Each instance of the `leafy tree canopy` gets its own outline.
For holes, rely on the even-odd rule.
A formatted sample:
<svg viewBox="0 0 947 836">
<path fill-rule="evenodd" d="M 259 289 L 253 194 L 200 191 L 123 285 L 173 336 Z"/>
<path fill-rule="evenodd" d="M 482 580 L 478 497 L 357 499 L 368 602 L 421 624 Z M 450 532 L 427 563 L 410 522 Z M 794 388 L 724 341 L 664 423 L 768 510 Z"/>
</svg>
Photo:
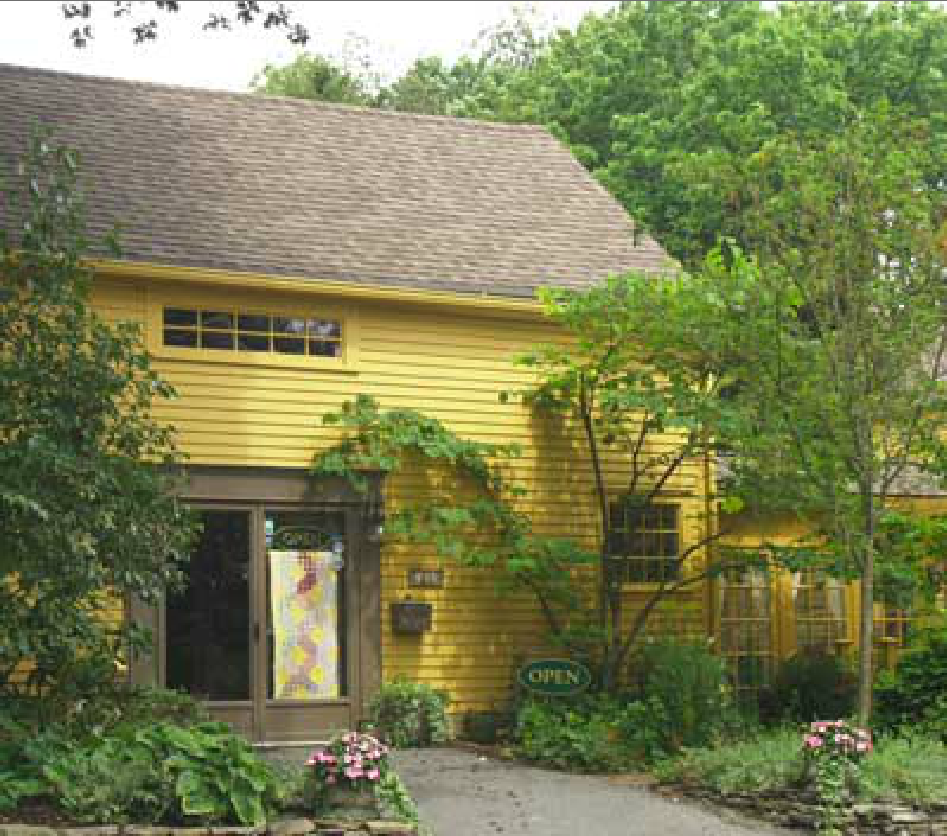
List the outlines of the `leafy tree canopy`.
<svg viewBox="0 0 947 836">
<path fill-rule="evenodd" d="M 777 135 L 744 160 L 721 159 L 710 180 L 721 190 L 738 197 L 744 209 L 741 232 L 750 254 L 731 243 L 710 256 L 703 271 L 678 281 L 678 297 L 665 309 L 660 333 L 641 336 L 678 344 L 682 360 L 715 367 L 730 379 L 730 400 L 743 428 L 734 437 L 733 471 L 747 504 L 793 512 L 817 526 L 815 534 L 828 539 L 832 573 L 861 579 L 860 710 L 864 720 L 870 715 L 872 622 L 876 566 L 882 564 L 880 578 L 891 592 L 924 566 L 917 558 L 918 543 L 937 544 L 941 533 L 894 519 L 896 495 L 937 487 L 944 461 L 942 432 L 947 418 L 944 377 L 947 360 L 945 261 L 947 194 L 943 181 L 929 181 L 947 160 L 947 149 L 927 118 L 917 119 L 884 105 L 833 134 L 819 126 Z"/>
<path fill-rule="evenodd" d="M 171 398 L 174 392 L 152 370 L 136 325 L 106 323 L 92 311 L 89 300 L 91 277 L 82 260 L 88 246 L 74 154 L 40 133 L 17 170 L 4 172 L 6 191 L 0 207 L 0 501 L 0 693 L 21 692 L 51 700 L 73 697 L 112 680 L 117 660 L 143 639 L 129 623 L 103 617 L 103 603 L 119 608 L 126 595 L 154 602 L 164 585 L 179 580 L 178 562 L 185 555 L 190 529 L 189 516 L 175 498 L 164 467 L 179 462 L 170 429 L 153 418 L 153 402 Z"/>
</svg>

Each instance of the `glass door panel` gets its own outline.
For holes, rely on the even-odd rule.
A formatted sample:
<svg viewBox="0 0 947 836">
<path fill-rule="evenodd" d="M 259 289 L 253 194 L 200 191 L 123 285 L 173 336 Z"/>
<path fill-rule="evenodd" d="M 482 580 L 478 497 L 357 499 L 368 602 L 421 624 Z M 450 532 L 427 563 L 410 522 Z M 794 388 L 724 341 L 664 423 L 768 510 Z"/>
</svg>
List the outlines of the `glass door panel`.
<svg viewBox="0 0 947 836">
<path fill-rule="evenodd" d="M 217 509 L 202 509 L 200 513 L 203 529 L 184 570 L 186 585 L 182 592 L 167 595 L 166 604 L 165 679 L 167 687 L 184 690 L 198 698 L 210 701 L 249 701 L 251 697 L 251 652 L 250 607 L 252 539 L 251 512 L 247 510 Z"/>
<path fill-rule="evenodd" d="M 267 699 L 274 701 L 330 701 L 348 696 L 346 623 L 345 514 L 340 510 L 290 511 L 267 509 L 265 513 L 267 642 L 266 653 Z"/>
</svg>

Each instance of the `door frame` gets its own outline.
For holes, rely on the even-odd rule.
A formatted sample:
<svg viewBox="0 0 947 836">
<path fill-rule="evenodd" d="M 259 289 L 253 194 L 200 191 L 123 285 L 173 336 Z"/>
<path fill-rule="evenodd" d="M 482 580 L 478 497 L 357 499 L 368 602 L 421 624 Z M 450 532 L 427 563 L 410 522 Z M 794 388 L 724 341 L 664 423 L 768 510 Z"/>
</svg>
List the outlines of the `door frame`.
<svg viewBox="0 0 947 836">
<path fill-rule="evenodd" d="M 347 712 L 333 712 L 333 725 L 340 720 L 351 729 L 360 723 L 364 707 L 381 686 L 381 589 L 380 544 L 376 522 L 382 517 L 382 475 L 368 474 L 366 492 L 356 491 L 347 480 L 339 478 L 314 479 L 306 469 L 238 466 L 190 466 L 183 470 L 179 498 L 195 507 L 249 510 L 251 535 L 250 629 L 251 701 L 208 703 L 211 712 L 219 708 L 222 720 L 230 709 L 249 710 L 250 728 L 244 731 L 257 742 L 311 742 L 322 739 L 333 729 L 319 722 L 319 706 L 348 706 Z M 302 511 L 315 507 L 336 506 L 346 514 L 346 548 L 345 569 L 348 696 L 330 701 L 266 700 L 266 618 L 265 583 L 260 574 L 265 571 L 265 540 L 261 525 L 265 509 Z M 165 680 L 166 629 L 164 601 L 155 607 L 128 601 L 127 618 L 151 629 L 154 640 L 153 652 L 130 660 L 129 680 L 135 684 L 163 684 Z M 267 727 L 266 709 L 276 712 L 285 707 L 292 718 L 278 728 Z M 293 708 L 303 710 L 292 715 Z"/>
</svg>

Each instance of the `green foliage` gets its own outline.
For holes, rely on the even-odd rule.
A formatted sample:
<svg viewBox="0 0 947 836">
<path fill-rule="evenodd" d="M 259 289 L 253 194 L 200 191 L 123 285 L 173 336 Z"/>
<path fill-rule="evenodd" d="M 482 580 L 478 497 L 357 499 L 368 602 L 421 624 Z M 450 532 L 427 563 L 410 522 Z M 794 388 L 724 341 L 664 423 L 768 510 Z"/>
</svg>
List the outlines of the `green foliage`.
<svg viewBox="0 0 947 836">
<path fill-rule="evenodd" d="M 514 750 L 524 758 L 559 769 L 589 772 L 609 772 L 620 771 L 634 765 L 657 763 L 677 749 L 681 735 L 659 697 L 651 696 L 645 699 L 617 698 L 604 695 L 586 695 L 572 698 L 551 698 L 527 697 L 517 709 L 512 734 Z"/>
<path fill-rule="evenodd" d="M 389 770 L 382 778 L 376 788 L 376 794 L 384 809 L 386 817 L 393 817 L 399 820 L 414 824 L 416 828 L 420 828 L 420 815 L 415 802 L 408 790 L 396 772 Z"/>
<path fill-rule="evenodd" d="M 657 733 L 660 747 L 666 752 L 676 752 L 682 748 L 705 745 L 733 728 L 738 719 L 729 694 L 725 664 L 710 652 L 706 643 L 665 639 L 641 644 L 630 664 L 637 686 L 636 695 L 653 713 L 651 724 Z"/>
<path fill-rule="evenodd" d="M 679 757 L 662 761 L 655 766 L 655 775 L 664 781 L 676 781 L 709 788 L 724 793 L 745 791 L 754 792 L 787 788 L 800 785 L 804 776 L 798 730 L 790 727 L 780 727 L 773 730 L 727 744 L 685 749 Z"/>
<path fill-rule="evenodd" d="M 493 710 L 466 711 L 463 720 L 463 735 L 464 739 L 477 743 L 490 745 L 498 743 L 509 731 L 509 713 Z"/>
<path fill-rule="evenodd" d="M 920 632 L 901 656 L 893 672 L 882 672 L 875 689 L 879 722 L 887 729 L 900 729 L 906 732 L 919 731 L 947 742 L 947 626 L 941 623 Z"/>
<path fill-rule="evenodd" d="M 268 94 L 355 105 L 370 105 L 375 101 L 366 79 L 319 54 L 305 52 L 299 54 L 288 64 L 279 67 L 267 64 L 251 83 L 255 91 Z"/>
<path fill-rule="evenodd" d="M 729 462 L 731 488 L 749 510 L 770 513 L 784 511 L 815 521 L 813 536 L 827 543 L 832 573 L 861 579 L 866 621 L 874 598 L 875 563 L 891 562 L 890 581 L 916 561 L 910 549 L 878 550 L 886 535 L 882 524 L 893 494 L 906 476 L 935 482 L 943 457 L 940 433 L 947 404 L 940 371 L 946 345 L 941 318 L 947 298 L 944 282 L 943 220 L 947 194 L 928 185 L 928 176 L 946 159 L 930 127 L 884 107 L 864 114 L 843 133 L 788 132 L 768 141 L 763 149 L 742 161 L 740 171 L 720 171 L 721 179 L 745 194 L 752 258 L 730 242 L 711 254 L 700 273 L 682 278 L 673 289 L 675 301 L 662 310 L 663 343 L 676 344 L 689 363 L 716 370 L 728 381 L 734 457 Z M 871 630 L 865 629 L 859 647 L 860 715 L 868 716 L 871 681 Z"/>
<path fill-rule="evenodd" d="M 0 203 L 0 273 L 6 293 L 0 298 L 0 535 L 0 617 L 0 694 L 44 694 L 49 715 L 57 715 L 115 677 L 115 661 L 141 646 L 145 637 L 132 625 L 99 617 L 108 592 L 114 601 L 130 595 L 154 603 L 162 589 L 179 582 L 178 561 L 185 559 L 191 526 L 189 514 L 176 498 L 167 466 L 179 463 L 170 428 L 153 419 L 154 402 L 170 399 L 174 392 L 152 370 L 136 324 L 108 325 L 90 309 L 91 275 L 83 260 L 92 244 L 85 229 L 75 154 L 38 131 L 18 169 L 0 172 L 7 188 Z"/>
<path fill-rule="evenodd" d="M 799 789 L 808 780 L 797 727 L 781 726 L 729 745 L 686 749 L 680 757 L 659 762 L 653 770 L 661 780 L 686 783 L 724 793 Z M 947 772 L 947 746 L 936 740 L 917 735 L 912 737 L 878 739 L 872 753 L 860 761 L 853 788 L 857 798 L 866 801 L 899 799 L 908 803 L 944 802 L 945 796 L 944 776 Z"/>
<path fill-rule="evenodd" d="M 107 732 L 77 738 L 75 730 L 56 725 L 41 733 L 18 736 L 0 745 L 0 776 L 4 776 L 4 794 L 0 799 L 11 810 L 22 797 L 41 796 L 50 800 L 74 821 L 84 823 L 145 822 L 180 824 L 197 821 L 260 826 L 286 795 L 286 787 L 277 774 L 255 754 L 249 744 L 223 724 L 205 722 L 186 727 L 163 722 L 119 726 Z"/>
<path fill-rule="evenodd" d="M 857 683 L 856 676 L 849 660 L 839 655 L 816 652 L 805 652 L 797 654 L 781 663 L 774 675 L 771 684 L 760 692 L 760 717 L 767 722 L 781 722 L 785 721 L 806 722 L 828 718 L 849 717 L 854 713 Z"/>
<path fill-rule="evenodd" d="M 315 456 L 313 474 L 341 476 L 361 490 L 367 490 L 369 472 L 390 473 L 415 466 L 444 478 L 429 481 L 423 503 L 394 509 L 386 518 L 385 532 L 413 544 L 431 545 L 442 555 L 463 565 L 492 569 L 499 589 L 524 588 L 537 596 L 545 612 L 556 622 L 555 606 L 565 613 L 578 610 L 578 597 L 569 576 L 569 569 L 589 564 L 591 556 L 571 541 L 533 535 L 529 518 L 517 508 L 516 501 L 526 493 L 520 485 L 505 478 L 504 465 L 521 453 L 517 444 L 490 444 L 464 439 L 437 420 L 408 409 L 383 410 L 374 398 L 360 394 L 354 401 L 345 403 L 339 412 L 323 415 L 323 424 L 344 429 L 342 441 Z M 557 622 L 556 635 L 565 634 Z"/>
<path fill-rule="evenodd" d="M 251 82 L 257 91 L 300 98 L 374 107 L 401 112 L 495 118 L 504 108 L 504 92 L 514 79 L 525 74 L 541 50 L 543 41 L 536 30 L 536 24 L 524 10 L 513 9 L 511 17 L 480 33 L 469 52 L 450 64 L 438 56 L 421 56 L 398 78 L 383 84 L 382 74 L 365 55 L 346 55 L 337 59 L 310 53 L 302 54 L 283 67 L 269 65 Z"/>
<path fill-rule="evenodd" d="M 944 778 L 947 773 L 947 748 L 941 740 L 916 734 L 903 737 L 889 738 L 879 741 L 872 756 L 865 759 L 860 768 L 858 794 L 863 799 L 869 801 L 896 798 L 916 804 L 943 803 L 947 799 Z"/>
<path fill-rule="evenodd" d="M 870 753 L 873 747 L 871 733 L 866 729 L 855 727 L 844 720 L 813 722 L 803 733 L 803 756 L 807 778 L 812 782 L 822 801 L 820 832 L 838 833 L 842 812 L 852 791 L 858 787 L 861 763 Z"/>
<path fill-rule="evenodd" d="M 552 699 L 545 701 L 537 698 L 525 700 L 518 711 L 514 732 L 517 753 L 526 759 L 541 764 L 565 770 L 595 773 L 619 771 L 628 763 L 629 755 L 619 738 L 620 711 L 615 704 L 605 701 Z"/>
<path fill-rule="evenodd" d="M 120 682 L 110 681 L 86 692 L 80 698 L 66 706 L 56 725 L 61 731 L 79 739 L 95 734 L 106 734 L 120 727 L 162 722 L 185 726 L 195 725 L 209 720 L 206 706 L 188 694 L 172 690 L 147 686 L 130 686 Z M 48 704 L 43 696 L 19 696 L 8 700 L 5 706 L 6 717 L 22 735 L 27 730 L 42 730 Z M 5 737 L 0 729 L 0 739 Z"/>
<path fill-rule="evenodd" d="M 377 695 L 372 698 L 368 708 L 368 725 L 391 745 L 397 748 L 419 747 L 445 742 L 448 738 L 448 723 L 446 710 L 450 700 L 446 691 L 421 683 L 414 683 L 401 678 L 383 684 Z"/>
</svg>

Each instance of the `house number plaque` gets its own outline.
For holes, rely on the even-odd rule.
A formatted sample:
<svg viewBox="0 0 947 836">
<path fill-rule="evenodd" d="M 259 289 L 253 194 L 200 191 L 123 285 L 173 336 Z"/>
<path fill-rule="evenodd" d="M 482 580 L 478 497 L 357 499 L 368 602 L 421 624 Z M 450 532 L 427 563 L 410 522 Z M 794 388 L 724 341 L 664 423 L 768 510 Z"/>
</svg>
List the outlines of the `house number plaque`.
<svg viewBox="0 0 947 836">
<path fill-rule="evenodd" d="M 440 589 L 444 587 L 444 571 L 440 569 L 413 568 L 408 570 L 407 575 L 407 585 L 412 588 L 435 589 Z"/>
</svg>

